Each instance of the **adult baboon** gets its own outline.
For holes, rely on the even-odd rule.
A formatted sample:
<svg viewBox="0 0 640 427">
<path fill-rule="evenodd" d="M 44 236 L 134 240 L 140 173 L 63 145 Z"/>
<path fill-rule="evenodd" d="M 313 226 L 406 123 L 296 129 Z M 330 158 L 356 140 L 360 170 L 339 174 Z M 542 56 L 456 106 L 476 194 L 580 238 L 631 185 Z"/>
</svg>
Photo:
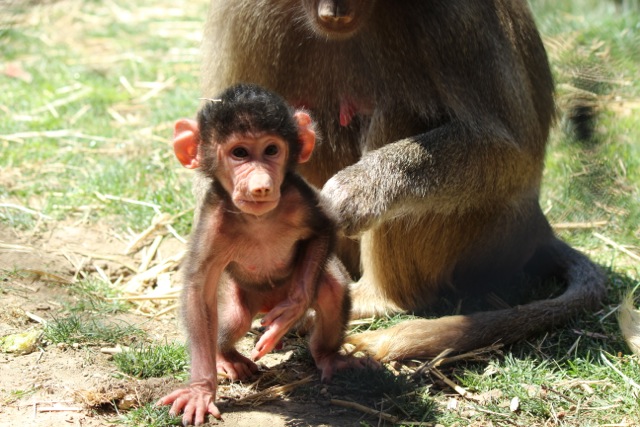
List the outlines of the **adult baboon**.
<svg viewBox="0 0 640 427">
<path fill-rule="evenodd" d="M 420 311 L 436 306 L 443 296 L 462 299 L 462 308 L 479 296 L 520 289 L 522 273 L 538 277 L 560 276 L 569 284 L 561 296 L 501 310 L 404 322 L 394 328 L 356 336 L 351 340 L 381 359 L 429 356 L 449 347 L 460 351 L 497 342 L 511 342 L 564 321 L 579 311 L 596 307 L 604 294 L 604 276 L 591 261 L 555 237 L 538 203 L 547 136 L 554 117 L 553 84 L 546 53 L 525 0 L 376 0 L 263 0 L 212 0 L 204 41 L 203 90 L 207 97 L 236 82 L 254 82 L 277 92 L 294 105 L 310 110 L 325 140 L 300 172 L 327 197 L 346 236 L 358 236 L 357 246 L 344 240 L 340 256 L 358 280 L 353 287 L 354 317 L 399 310 Z"/>
</svg>

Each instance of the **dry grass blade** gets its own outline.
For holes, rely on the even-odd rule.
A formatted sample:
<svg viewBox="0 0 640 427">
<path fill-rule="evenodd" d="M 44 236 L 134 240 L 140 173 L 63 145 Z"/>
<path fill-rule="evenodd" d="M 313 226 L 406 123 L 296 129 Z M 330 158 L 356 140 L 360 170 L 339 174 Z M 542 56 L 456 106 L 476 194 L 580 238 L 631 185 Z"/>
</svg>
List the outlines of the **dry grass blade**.
<svg viewBox="0 0 640 427">
<path fill-rule="evenodd" d="M 92 93 L 92 89 L 87 87 L 80 87 L 76 92 L 64 98 L 59 98 L 54 101 L 36 109 L 30 113 L 34 115 L 48 111 L 55 112 L 56 108 L 64 106 L 72 103 L 86 97 Z"/>
<path fill-rule="evenodd" d="M 426 372 L 429 372 L 433 368 L 440 365 L 443 359 L 454 350 L 452 349 L 446 349 L 430 361 L 426 362 L 417 369 L 413 375 L 414 378 L 421 376 Z"/>
<path fill-rule="evenodd" d="M 171 270 L 175 270 L 178 266 L 185 255 L 187 251 L 181 251 L 181 252 L 171 257 L 166 259 L 159 264 L 147 270 L 132 277 L 127 283 L 125 287 L 125 293 L 136 295 L 141 293 L 146 283 L 155 282 L 161 274 Z M 164 296 L 161 293 L 158 297 Z"/>
<path fill-rule="evenodd" d="M 496 353 L 500 355 L 502 352 L 500 351 L 504 345 L 500 343 L 497 343 L 490 346 L 482 348 L 465 353 L 449 357 L 443 358 L 438 366 L 457 362 L 463 360 L 467 360 L 471 359 L 474 360 L 478 359 L 487 360 L 486 355 Z"/>
<path fill-rule="evenodd" d="M 634 296 L 637 286 L 625 296 L 619 308 L 618 321 L 623 337 L 634 354 L 640 356 L 640 310 L 636 309 L 634 300 Z"/>
<path fill-rule="evenodd" d="M 134 237 L 125 250 L 125 254 L 130 254 L 135 252 L 145 245 L 147 240 L 153 236 L 156 231 L 164 227 L 168 230 L 163 234 L 171 233 L 179 240 L 183 242 L 184 241 L 171 226 L 174 221 L 180 217 L 192 211 L 192 209 L 184 211 L 172 216 L 165 213 L 160 213 L 158 205 L 146 204 L 143 202 L 128 200 L 122 200 L 132 203 L 142 204 L 154 208 L 158 214 L 153 220 L 151 225 L 141 233 Z"/>
<path fill-rule="evenodd" d="M 38 406 L 37 411 L 40 412 L 80 412 L 84 410 L 84 408 L 80 407 L 55 406 L 48 407 L 44 407 Z"/>
<path fill-rule="evenodd" d="M 33 269 L 20 269 L 18 271 L 27 275 L 35 280 L 40 280 L 51 283 L 63 284 L 64 285 L 70 285 L 74 281 L 52 273 Z"/>
<path fill-rule="evenodd" d="M 444 382 L 457 393 L 464 398 L 474 401 L 479 401 L 482 400 L 474 394 L 468 391 L 451 380 L 439 371 L 436 367 L 432 367 L 431 372 L 439 379 Z"/>
<path fill-rule="evenodd" d="M 300 380 L 284 385 L 273 386 L 261 391 L 244 397 L 235 401 L 235 404 L 241 405 L 258 406 L 263 403 L 280 398 L 299 386 L 313 381 L 314 377 L 315 376 L 311 375 Z"/>
<path fill-rule="evenodd" d="M 156 318 L 176 310 L 180 307 L 180 304 L 174 304 L 172 305 L 167 307 L 152 314 L 151 317 Z"/>
<path fill-rule="evenodd" d="M 598 233 L 593 233 L 594 237 L 598 238 L 604 242 L 608 245 L 624 253 L 635 260 L 640 261 L 640 255 L 637 254 L 627 249 L 621 245 L 610 239 Z"/>
<path fill-rule="evenodd" d="M 43 325 L 47 325 L 47 321 L 41 317 L 34 314 L 28 311 L 25 311 L 25 315 L 31 319 L 32 320 Z"/>
<path fill-rule="evenodd" d="M 331 399 L 331 404 L 351 409 L 354 409 L 360 412 L 378 417 L 383 420 L 391 422 L 395 424 L 399 423 L 399 418 L 395 416 L 365 406 L 351 401 L 347 401 L 336 399 Z"/>
<path fill-rule="evenodd" d="M 125 198 L 117 196 L 102 194 L 98 192 L 95 192 L 96 197 L 103 202 L 108 201 L 116 201 L 148 207 L 152 208 L 156 213 L 160 214 L 160 206 L 152 203 L 146 202 L 141 201 L 128 198 Z"/>
<path fill-rule="evenodd" d="M 165 81 L 161 82 L 154 82 L 152 86 L 151 90 L 137 100 L 137 102 L 143 104 L 153 98 L 159 95 L 163 91 L 173 86 L 177 79 L 175 76 L 171 76 L 170 78 Z"/>
<path fill-rule="evenodd" d="M 615 372 L 622 377 L 625 382 L 633 387 L 638 390 L 640 390 L 640 384 L 636 383 L 633 379 L 630 378 L 614 366 L 612 362 L 608 360 L 608 359 L 604 353 L 605 352 L 601 352 L 601 358 L 606 365 L 608 366 Z"/>
<path fill-rule="evenodd" d="M 100 136 L 92 135 L 88 135 L 81 132 L 67 129 L 59 129 L 61 130 L 43 131 L 30 131 L 14 133 L 15 134 L 0 135 L 0 139 L 12 142 L 21 143 L 26 139 L 41 138 L 50 138 L 54 139 L 65 138 L 72 138 L 93 140 L 103 142 L 115 142 L 116 140 L 112 138 L 107 138 Z"/>
<path fill-rule="evenodd" d="M 430 427 L 435 425 L 433 423 L 402 420 L 398 417 L 354 402 L 336 399 L 331 399 L 330 402 L 334 405 L 356 410 L 363 413 L 377 417 L 381 420 L 388 421 L 394 424 L 399 424 L 409 426 L 421 426 Z"/>
<path fill-rule="evenodd" d="M 560 392 L 553 388 L 543 384 L 541 387 L 544 390 L 552 393 L 573 404 L 574 405 L 578 405 L 577 401 L 566 396 Z"/>
<path fill-rule="evenodd" d="M 449 357 L 445 357 L 452 352 L 448 349 L 444 351 L 439 355 L 430 361 L 424 363 L 417 369 L 413 375 L 414 378 L 423 375 L 428 372 L 433 368 L 439 366 L 457 362 L 462 360 L 477 359 L 484 355 L 498 352 L 504 345 L 498 343 L 493 345 L 468 352 Z"/>
<path fill-rule="evenodd" d="M 40 212 L 18 205 L 10 203 L 1 203 L 0 208 L 14 209 L 31 215 L 38 216 L 41 218 L 48 219 L 53 219 L 53 218 Z"/>
<path fill-rule="evenodd" d="M 0 243 L 0 249 L 1 251 L 12 252 L 16 252 L 29 253 L 34 251 L 35 249 L 29 246 L 13 244 L 9 244 L 1 242 Z"/>
<path fill-rule="evenodd" d="M 162 240 L 164 236 L 156 236 L 152 243 L 145 254 L 138 270 L 139 273 L 148 270 L 151 263 L 156 254 Z"/>
<path fill-rule="evenodd" d="M 70 252 L 85 256 L 90 258 L 95 259 L 113 262 L 118 264 L 128 269 L 133 272 L 137 272 L 137 267 L 129 262 L 130 258 L 124 256 L 103 254 L 95 253 L 87 251 L 77 248 L 73 249 L 69 249 L 68 252 Z"/>
<path fill-rule="evenodd" d="M 556 223 L 551 226 L 556 230 L 586 229 L 605 227 L 610 221 L 592 221 L 590 222 L 570 222 Z"/>
<path fill-rule="evenodd" d="M 147 295 L 131 296 L 117 297 L 107 298 L 108 301 L 126 301 L 133 302 L 137 301 L 172 300 L 179 298 L 179 294 L 180 290 L 174 290 L 161 295 Z"/>
</svg>

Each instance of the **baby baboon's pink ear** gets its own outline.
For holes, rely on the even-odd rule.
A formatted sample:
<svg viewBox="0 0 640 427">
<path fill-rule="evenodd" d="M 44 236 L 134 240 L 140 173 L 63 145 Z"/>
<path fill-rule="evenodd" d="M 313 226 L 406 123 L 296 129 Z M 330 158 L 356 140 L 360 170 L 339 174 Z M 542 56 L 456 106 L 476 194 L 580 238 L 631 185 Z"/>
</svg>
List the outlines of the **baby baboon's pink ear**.
<svg viewBox="0 0 640 427">
<path fill-rule="evenodd" d="M 298 159 L 298 163 L 304 163 L 309 160 L 315 146 L 316 136 L 311 118 L 305 111 L 297 111 L 294 116 L 298 123 L 299 131 L 299 136 L 301 147 L 300 153 Z"/>
<path fill-rule="evenodd" d="M 174 135 L 173 146 L 175 154 L 178 159 L 183 166 L 190 169 L 194 169 L 199 167 L 198 150 L 199 134 L 199 130 L 197 122 L 191 119 L 179 119 L 174 126 Z"/>
</svg>

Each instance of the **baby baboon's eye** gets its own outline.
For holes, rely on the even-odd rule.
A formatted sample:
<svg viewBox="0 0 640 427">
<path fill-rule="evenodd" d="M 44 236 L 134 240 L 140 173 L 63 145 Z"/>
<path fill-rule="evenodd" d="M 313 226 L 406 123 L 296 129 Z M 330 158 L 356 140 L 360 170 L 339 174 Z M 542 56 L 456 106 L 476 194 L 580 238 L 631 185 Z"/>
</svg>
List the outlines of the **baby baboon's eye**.
<svg viewBox="0 0 640 427">
<path fill-rule="evenodd" d="M 247 149 L 243 147 L 237 147 L 232 150 L 232 155 L 237 158 L 242 159 L 248 157 L 249 154 Z"/>
<path fill-rule="evenodd" d="M 273 156 L 278 154 L 279 153 L 279 149 L 277 145 L 273 144 L 268 146 L 267 146 L 264 152 L 266 156 Z"/>
</svg>

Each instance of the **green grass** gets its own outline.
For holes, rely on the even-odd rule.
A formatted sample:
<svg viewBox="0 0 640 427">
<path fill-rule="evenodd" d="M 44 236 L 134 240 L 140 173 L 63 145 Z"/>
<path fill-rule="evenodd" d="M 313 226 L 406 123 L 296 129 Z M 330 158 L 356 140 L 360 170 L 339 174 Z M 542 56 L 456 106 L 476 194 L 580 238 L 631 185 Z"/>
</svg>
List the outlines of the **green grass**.
<svg viewBox="0 0 640 427">
<path fill-rule="evenodd" d="M 499 362 L 495 361 L 486 366 L 469 367 L 463 371 L 457 379 L 462 386 L 480 395 L 491 392 L 496 398 L 481 404 L 471 401 L 466 402 L 470 411 L 476 410 L 476 416 L 486 421 L 490 420 L 496 423 L 510 421 L 522 425 L 540 425 L 542 420 L 560 420 L 560 425 L 593 426 L 604 424 L 638 421 L 636 409 L 638 402 L 637 393 L 629 386 L 619 386 L 620 378 L 615 376 L 608 367 L 601 365 L 599 354 L 582 358 L 576 358 L 565 364 L 558 364 L 552 360 L 540 360 L 536 358 L 517 358 L 509 355 Z M 638 378 L 640 368 L 636 361 L 627 356 L 619 358 L 608 355 L 610 359 L 621 365 L 629 377 Z M 448 411 L 441 420 L 446 425 L 462 422 L 469 419 Z M 511 411 L 507 404 L 514 398 L 518 398 L 520 403 L 517 411 Z M 477 412 L 478 408 L 493 412 L 489 413 Z"/>
<path fill-rule="evenodd" d="M 178 426 L 182 425 L 181 417 L 172 417 L 169 413 L 170 406 L 155 406 L 152 402 L 143 406 L 124 413 L 116 422 L 123 425 L 130 426 L 160 427 L 173 426 L 173 425 Z"/>
<path fill-rule="evenodd" d="M 105 315 L 110 314 L 114 314 L 126 311 L 128 308 L 127 304 L 117 300 L 108 300 L 112 298 L 119 296 L 118 292 L 109 284 L 102 280 L 92 276 L 89 276 L 85 278 L 77 281 L 67 287 L 72 301 L 64 300 L 63 305 L 67 311 L 76 313 L 89 312 L 96 313 Z"/>
<path fill-rule="evenodd" d="M 540 203 L 553 224 L 603 222 L 590 228 L 570 227 L 559 230 L 561 237 L 589 254 L 607 270 L 609 293 L 601 311 L 580 317 L 569 325 L 502 350 L 485 362 L 462 362 L 442 367 L 442 372 L 474 396 L 496 396 L 485 400 L 464 399 L 431 374 L 416 380 L 383 372 L 373 375 L 336 377 L 331 389 L 371 406 L 383 400 L 386 409 L 401 419 L 422 420 L 448 426 L 511 425 L 595 426 L 605 424 L 640 425 L 638 390 L 610 366 L 640 383 L 640 364 L 621 338 L 614 311 L 625 293 L 639 284 L 638 262 L 621 251 L 621 246 L 639 254 L 640 222 L 640 31 L 638 1 L 627 1 L 629 8 L 619 10 L 609 0 L 530 0 L 546 44 L 556 80 L 561 110 L 558 125 L 551 135 Z M 0 18 L 0 70 L 9 62 L 21 71 L 16 78 L 0 72 L 0 222 L 20 233 L 29 233 L 49 224 L 86 218 L 90 222 L 104 221 L 117 230 L 145 230 L 157 212 L 176 214 L 193 207 L 189 171 L 182 169 L 171 151 L 172 122 L 179 117 L 193 117 L 198 104 L 199 37 L 208 1 L 174 3 L 143 0 L 137 3 L 63 0 L 42 6 L 16 6 Z M 122 344 L 136 329 L 106 321 L 106 315 L 128 309 L 105 298 L 114 295 L 107 285 L 89 277 L 74 286 L 65 313 L 46 327 L 46 341 L 89 346 L 105 343 Z M 183 375 L 186 367 L 184 348 L 175 344 L 149 343 L 114 357 L 114 363 L 126 374 L 139 377 Z M 563 128 L 563 107 L 577 89 L 588 91 L 599 107 L 593 138 L 581 142 Z M 178 425 L 180 420 L 168 417 L 167 409 L 149 405 L 125 413 L 121 422 L 130 426 Z M 173 225 L 184 235 L 191 227 L 189 214 Z M 369 328 L 387 327 L 402 318 L 376 319 Z M 518 410 L 511 411 L 508 404 L 518 397 Z M 452 399 L 458 402 L 456 408 L 447 408 Z M 143 206 L 122 199 L 145 202 Z M 111 194 L 115 200 L 98 197 Z M 0 272 L 2 280 L 11 274 Z"/>
<path fill-rule="evenodd" d="M 573 87 L 589 91 L 598 98 L 600 113 L 597 117 L 594 139 L 587 144 L 576 142 L 572 135 L 558 130 L 552 134 L 543 186 L 542 203 L 547 206 L 549 219 L 556 222 L 574 222 L 607 221 L 606 225 L 597 230 L 598 234 L 607 235 L 620 244 L 636 244 L 638 239 L 638 225 L 640 221 L 640 159 L 640 131 L 637 115 L 640 110 L 640 82 L 637 78 L 640 67 L 640 28 L 638 24 L 638 8 L 628 13 L 617 13 L 612 1 L 567 1 L 551 2 L 540 0 L 531 2 L 541 31 L 545 38 L 554 71 L 561 103 Z M 602 241 L 594 237 L 593 230 L 581 231 L 562 232 L 562 237 L 584 248 L 591 249 L 602 246 Z M 608 262 L 604 253 L 601 262 Z M 590 78 L 585 81 L 583 74 L 588 74 Z"/>
<path fill-rule="evenodd" d="M 45 341 L 51 344 L 76 344 L 86 346 L 92 346 L 106 344 L 116 345 L 117 344 L 128 345 L 135 339 L 144 337 L 144 332 L 135 326 L 122 322 L 111 321 L 107 318 L 96 317 L 72 313 L 64 317 L 56 317 L 46 323 L 44 330 L 44 337 Z"/>
<path fill-rule="evenodd" d="M 120 371 L 132 376 L 139 378 L 147 378 L 169 376 L 173 376 L 177 375 L 183 379 L 186 379 L 188 370 L 186 348 L 183 344 L 170 343 L 165 344 L 155 344 L 151 345 L 145 344 L 138 345 L 126 351 L 114 355 L 114 362 Z"/>
<path fill-rule="evenodd" d="M 428 387 L 417 386 L 413 380 L 405 376 L 395 375 L 387 370 L 372 370 L 366 369 L 341 372 L 336 374 L 328 388 L 329 392 L 335 395 L 340 395 L 342 400 L 350 400 L 359 402 L 369 407 L 383 407 L 385 413 L 396 417 L 400 420 L 414 420 L 420 422 L 433 422 L 437 420 L 438 409 Z"/>
<path fill-rule="evenodd" d="M 138 4 L 137 14 L 131 14 L 124 4 L 112 7 L 101 2 L 84 3 L 63 1 L 49 6 L 33 6 L 25 16 L 16 11 L 12 27 L 1 32 L 0 55 L 26 72 L 19 79 L 0 74 L 0 87 L 3 93 L 0 115 L 0 168 L 15 175 L 15 180 L 0 186 L 0 196 L 59 219 L 71 216 L 80 207 L 91 207 L 91 219 L 108 217 L 121 226 L 140 230 L 148 225 L 155 212 L 149 208 L 120 203 L 103 204 L 95 196 L 96 192 L 155 203 L 165 212 L 176 213 L 192 207 L 190 184 L 186 176 L 179 177 L 179 164 L 174 159 L 169 143 L 172 133 L 171 121 L 182 116 L 193 116 L 198 103 L 197 76 L 199 67 L 196 41 L 204 12 L 204 1 L 167 16 L 162 8 L 155 9 L 153 2 Z M 0 207 L 0 220 L 27 229 L 33 218 Z M 39 26 L 29 25 L 28 18 L 45 20 L 51 24 Z M 177 226 L 186 231 L 189 225 L 187 220 Z M 85 19 L 100 24 L 87 26 Z M 167 31 L 159 32 L 164 22 Z"/>
<path fill-rule="evenodd" d="M 9 405 L 23 398 L 28 397 L 34 394 L 38 389 L 38 387 L 34 387 L 25 390 L 19 389 L 21 390 L 17 390 L 5 391 L 4 389 L 0 389 L 0 404 L 5 405 Z"/>
<path fill-rule="evenodd" d="M 352 322 L 352 326 L 349 332 L 352 333 L 358 333 L 391 327 L 405 320 L 417 319 L 419 317 L 407 314 L 394 314 L 392 315 L 387 315 L 383 317 L 375 317 L 375 318 L 359 320 Z"/>
</svg>

